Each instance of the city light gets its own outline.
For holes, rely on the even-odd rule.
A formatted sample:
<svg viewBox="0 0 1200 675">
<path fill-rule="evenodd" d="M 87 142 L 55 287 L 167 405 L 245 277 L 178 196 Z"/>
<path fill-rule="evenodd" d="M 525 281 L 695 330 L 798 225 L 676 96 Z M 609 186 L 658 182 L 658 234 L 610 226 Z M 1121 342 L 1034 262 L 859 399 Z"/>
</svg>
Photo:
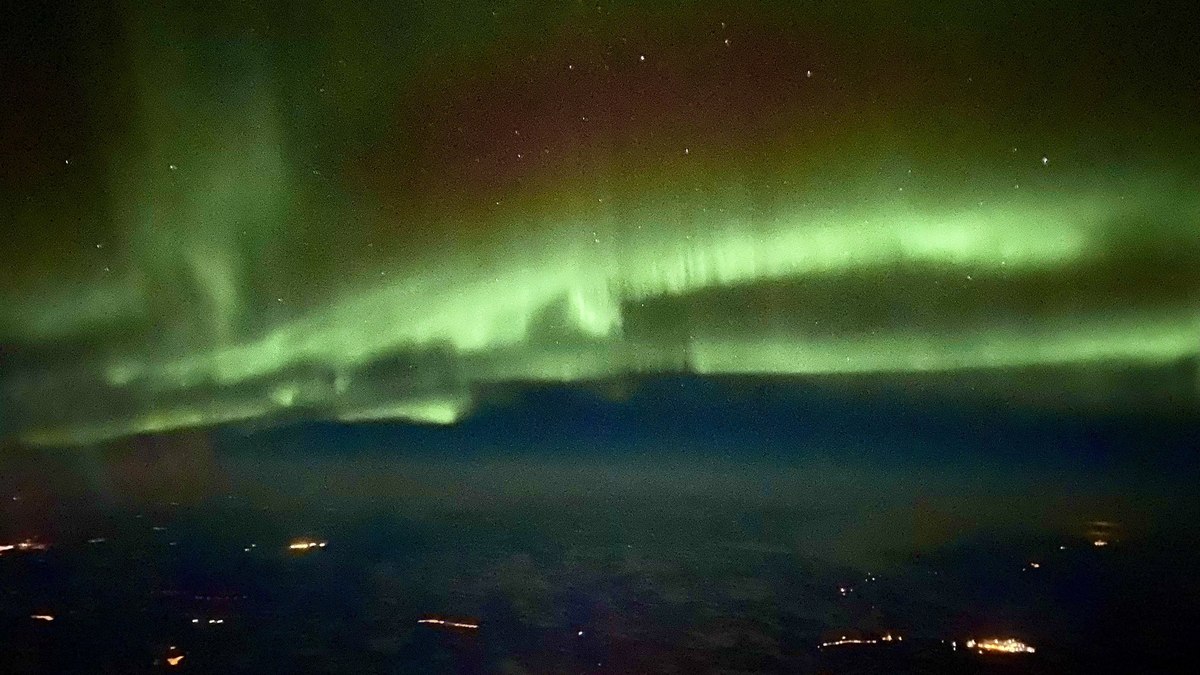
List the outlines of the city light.
<svg viewBox="0 0 1200 675">
<path fill-rule="evenodd" d="M 419 619 L 416 623 L 423 624 L 441 625 L 453 628 L 474 629 L 478 629 L 479 625 L 474 623 L 458 622 L 444 620 L 438 619 L 426 618 L 424 619 Z"/>
<path fill-rule="evenodd" d="M 1097 539 L 1092 542 L 1095 547 L 1103 547 L 1108 545 L 1108 541 L 1103 539 Z"/>
<path fill-rule="evenodd" d="M 973 639 L 968 640 L 965 644 L 968 649 L 974 649 L 981 653 L 985 652 L 1002 653 L 1034 653 L 1035 649 L 1022 641 L 1011 638 L 987 638 L 978 641 Z"/>
<path fill-rule="evenodd" d="M 288 549 L 294 551 L 305 551 L 317 548 L 324 548 L 328 545 L 326 541 L 305 540 L 296 540 L 288 545 Z"/>
<path fill-rule="evenodd" d="M 877 644 L 878 640 L 872 639 L 854 639 L 842 638 L 842 639 L 820 643 L 819 647 L 822 648 L 845 645 L 858 645 Z"/>
<path fill-rule="evenodd" d="M 43 614 L 34 614 L 36 615 L 31 615 L 31 619 L 44 621 L 48 622 L 53 621 L 55 617 L 53 615 Z"/>
<path fill-rule="evenodd" d="M 166 662 L 171 666 L 177 666 L 181 663 L 184 658 L 184 655 L 178 655 L 166 657 Z"/>
<path fill-rule="evenodd" d="M 849 638 L 843 635 L 839 639 L 825 642 L 818 644 L 819 648 L 833 647 L 847 645 L 872 645 L 884 642 L 902 641 L 903 637 L 889 633 L 877 639 L 869 639 Z"/>
</svg>

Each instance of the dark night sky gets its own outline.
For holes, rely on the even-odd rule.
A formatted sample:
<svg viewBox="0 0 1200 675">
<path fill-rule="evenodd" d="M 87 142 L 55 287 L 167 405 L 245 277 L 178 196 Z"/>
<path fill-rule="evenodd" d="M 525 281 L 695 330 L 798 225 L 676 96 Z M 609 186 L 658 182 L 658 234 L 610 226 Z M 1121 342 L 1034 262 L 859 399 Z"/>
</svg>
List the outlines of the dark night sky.
<svg viewBox="0 0 1200 675">
<path fill-rule="evenodd" d="M 283 418 L 457 424 L 505 406 L 527 388 L 588 389 L 619 401 L 648 376 L 738 377 L 740 393 L 762 381 L 856 397 L 858 409 L 890 414 L 870 397 L 881 390 L 915 408 L 1009 410 L 1015 415 L 1110 421 L 1130 412 L 1194 420 L 1198 405 L 1200 334 L 1200 95 L 1196 25 L 1165 7 L 1128 2 L 912 3 L 879 0 L 853 3 L 208 3 L 45 3 L 4 20 L 0 82 L 6 96 L 0 135 L 0 199 L 7 238 L 0 270 L 0 436 L 37 444 L 76 445 L 139 433 Z M 587 431 L 582 420 L 553 432 L 566 437 Z"/>
</svg>

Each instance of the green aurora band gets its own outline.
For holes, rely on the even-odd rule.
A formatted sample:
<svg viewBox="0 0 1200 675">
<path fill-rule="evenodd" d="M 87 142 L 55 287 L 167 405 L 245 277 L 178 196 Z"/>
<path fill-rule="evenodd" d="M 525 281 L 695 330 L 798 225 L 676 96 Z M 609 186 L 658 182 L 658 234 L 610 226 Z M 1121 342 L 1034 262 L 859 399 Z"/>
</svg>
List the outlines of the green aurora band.
<svg viewBox="0 0 1200 675">
<path fill-rule="evenodd" d="M 674 126 L 695 112 L 667 101 L 662 121 L 609 122 L 598 131 L 568 133 L 544 120 L 502 141 L 484 129 L 461 161 L 432 150 L 403 150 L 471 116 L 455 107 L 473 91 L 495 118 L 503 104 L 486 102 L 525 61 L 494 57 L 490 44 L 518 50 L 534 27 L 483 37 L 444 66 L 454 83 L 430 94 L 388 69 L 387 52 L 342 45 L 338 21 L 325 34 L 337 54 L 311 54 L 285 39 L 232 38 L 214 47 L 212 22 L 187 30 L 133 13 L 126 23 L 130 60 L 131 123 L 61 171 L 87 171 L 99 188 L 46 181 L 38 189 L 67 191 L 68 200 L 37 199 L 16 216 L 22 232 L 76 217 L 90 224 L 17 242 L 0 312 L 0 339 L 24 355 L 3 373 L 4 434 L 41 444 L 76 444 L 133 434 L 293 414 L 357 421 L 387 419 L 450 425 L 467 415 L 483 389 L 513 382 L 571 383 L 660 374 L 803 376 L 894 375 L 1063 368 L 1084 372 L 1171 367 L 1200 357 L 1200 194 L 1192 123 L 1178 110 L 1141 111 L 1101 134 L 1086 122 L 1073 129 L 1077 101 L 1057 104 L 1029 129 L 1002 104 L 984 112 L 937 107 L 950 85 L 935 77 L 925 104 L 916 93 L 890 94 L 896 117 L 880 118 L 878 95 L 853 54 L 787 67 L 834 114 L 831 120 L 789 102 L 750 133 L 697 123 Z M 569 59 L 571 15 L 539 22 L 562 32 L 528 77 L 561 99 L 566 73 L 633 59 L 600 50 Z M 691 83 L 698 77 L 671 46 L 671 21 L 659 17 L 636 32 L 663 80 Z M 298 101 L 295 82 L 319 68 L 357 68 L 341 85 L 341 106 Z M 428 74 L 433 51 L 393 56 L 404 69 Z M 786 26 L 786 20 L 762 9 L 741 26 Z M 502 154 L 508 166 L 479 178 L 473 165 Z M 640 90 L 629 89 L 609 109 L 637 109 Z M 377 170 L 376 146 L 386 147 L 400 169 Z M 904 35 L 915 60 L 931 37 Z M 459 112 L 420 126 L 426 108 Z M 768 104 L 751 100 L 730 114 L 743 116 Z M 1167 129 L 1183 129 L 1184 143 L 1163 142 Z M 363 78 L 395 87 L 380 95 Z M 1194 407 L 1198 381 L 1182 401 Z M 1136 152 L 1131 138 L 1151 139 Z"/>
</svg>

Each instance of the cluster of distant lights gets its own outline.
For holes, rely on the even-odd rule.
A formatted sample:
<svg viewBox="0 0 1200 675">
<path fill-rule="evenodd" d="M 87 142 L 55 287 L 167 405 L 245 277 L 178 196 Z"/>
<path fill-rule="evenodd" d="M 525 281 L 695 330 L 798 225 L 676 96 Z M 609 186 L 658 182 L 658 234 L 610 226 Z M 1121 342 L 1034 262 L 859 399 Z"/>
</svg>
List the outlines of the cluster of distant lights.
<svg viewBox="0 0 1200 675">
<path fill-rule="evenodd" d="M 1019 640 L 1012 638 L 987 638 L 979 640 L 970 639 L 965 642 L 965 646 L 969 649 L 973 649 L 981 654 L 986 652 L 995 653 L 1035 653 L 1035 648 Z"/>
<path fill-rule="evenodd" d="M 1035 654 L 1035 648 L 1020 640 L 1013 638 L 968 639 L 963 645 L 969 650 L 973 650 L 980 654 L 988 653 L 1009 654 Z M 877 638 L 851 638 L 843 635 L 839 639 L 819 643 L 819 649 L 843 646 L 870 645 L 904 641 L 902 636 L 889 633 Z M 431 618 L 421 618 L 416 623 L 457 629 L 474 630 L 480 628 L 478 623 Z M 9 551 L 43 551 L 48 549 L 48 545 L 29 539 L 13 544 L 0 544 L 0 554 Z M 301 552 L 325 548 L 328 542 L 302 539 L 291 542 L 287 547 L 289 551 Z M 220 625 L 225 623 L 224 619 L 213 618 L 205 619 L 193 618 L 190 623 L 197 624 Z M 166 657 L 166 663 L 170 666 L 179 666 L 185 657 L 182 653 Z M 30 619 L 46 622 L 54 622 L 55 616 L 48 614 L 33 614 Z M 1092 541 L 1093 547 L 1104 547 L 1110 545 L 1106 539 L 1097 538 Z M 844 597 L 855 589 L 848 586 L 840 586 L 837 591 Z M 1027 566 L 1032 569 L 1040 568 L 1040 563 L 1030 562 Z M 104 543 L 104 538 L 91 539 L 88 543 Z M 874 575 L 868 575 L 865 581 L 875 581 Z M 957 651 L 958 644 L 955 640 L 951 645 Z"/>
<path fill-rule="evenodd" d="M 50 546 L 30 539 L 11 544 L 0 544 L 0 554 L 10 551 L 46 551 Z M 298 540 L 288 544 L 288 549 L 294 551 L 306 551 L 325 548 L 329 542 L 310 540 Z M 422 619 L 419 623 L 435 623 L 451 627 L 472 629 L 479 628 L 477 624 L 454 622 L 430 619 Z M 224 618 L 211 618 L 205 619 L 193 618 L 190 623 L 195 624 L 222 625 L 226 622 Z M 176 654 L 165 657 L 166 664 L 173 667 L 180 665 L 185 658 L 184 654 Z M 50 614 L 31 614 L 30 619 L 35 621 L 50 622 L 55 621 L 55 616 Z M 102 537 L 88 539 L 89 544 L 103 543 L 108 540 Z M 177 648 L 172 646 L 169 651 L 173 651 Z"/>
<path fill-rule="evenodd" d="M 981 640 L 970 639 L 965 642 L 965 647 L 981 654 L 986 652 L 995 653 L 1034 653 L 1036 649 L 1022 641 L 1012 638 L 986 638 Z M 852 638 L 843 636 L 836 640 L 827 641 L 819 644 L 819 648 L 826 648 L 853 645 L 874 645 L 882 643 L 903 642 L 903 636 L 888 633 L 878 638 Z M 418 624 L 446 627 L 455 629 L 476 630 L 481 626 L 477 623 L 433 618 L 417 619 Z M 47 615 L 32 615 L 34 619 L 52 621 L 54 617 Z M 224 619 L 207 619 L 206 623 L 211 625 L 224 623 Z M 194 624 L 202 623 L 201 619 L 195 618 L 190 621 Z M 957 650 L 957 643 L 953 642 L 953 647 Z M 579 631 L 577 635 L 582 636 L 584 631 Z M 171 662 L 168 657 L 169 665 L 178 665 Z M 178 659 L 183 659 L 181 654 Z"/>
<path fill-rule="evenodd" d="M 985 638 L 981 639 L 968 639 L 964 644 L 967 649 L 976 651 L 980 654 L 987 653 L 1028 654 L 1035 653 L 1035 648 L 1020 640 L 1013 638 Z M 875 645 L 883 643 L 903 642 L 902 636 L 889 633 L 877 638 L 853 638 L 846 636 L 842 636 L 838 639 L 820 643 L 818 648 L 827 648 L 845 646 Z M 957 641 L 952 641 L 951 646 L 953 650 L 957 651 L 958 645 Z"/>
<path fill-rule="evenodd" d="M 0 544 L 0 554 L 13 550 L 21 552 L 36 551 L 45 551 L 50 547 L 46 544 L 29 539 L 13 544 Z"/>
<path fill-rule="evenodd" d="M 986 638 L 978 640 L 970 639 L 963 644 L 968 649 L 982 653 L 1004 653 L 1008 654 L 1035 653 L 1035 648 L 1015 638 Z M 903 641 L 903 637 L 889 633 L 877 638 L 851 638 L 844 635 L 838 639 L 819 643 L 819 648 L 860 645 L 871 645 Z M 479 623 L 431 618 L 418 619 L 417 624 L 441 626 L 460 629 L 475 630 L 479 628 Z M 48 545 L 29 539 L 13 544 L 0 544 L 0 554 L 9 551 L 43 551 L 48 549 Z M 303 539 L 288 543 L 288 550 L 299 552 L 325 548 L 329 542 Z M 204 620 L 194 617 L 190 623 L 197 624 L 221 625 L 225 623 L 224 619 L 211 618 Z M 185 657 L 181 654 L 166 657 L 167 665 L 178 666 Z M 49 614 L 33 614 L 30 619 L 47 622 L 54 621 L 55 617 Z M 1106 539 L 1096 539 L 1092 541 L 1093 547 L 1104 547 L 1110 545 Z M 842 586 L 837 589 L 843 597 L 853 591 L 853 587 Z M 88 543 L 104 543 L 104 538 L 91 539 Z M 1041 564 L 1030 561 L 1029 568 L 1038 569 Z M 874 575 L 868 575 L 866 581 L 875 581 Z M 952 647 L 957 650 L 957 642 L 952 642 Z"/>
<path fill-rule="evenodd" d="M 190 620 L 192 624 L 206 623 L 210 625 L 217 625 L 226 623 L 224 619 L 212 618 L 205 620 L 194 618 Z M 55 621 L 55 616 L 50 614 L 34 614 L 30 616 L 30 619 L 39 621 L 50 622 Z"/>
<path fill-rule="evenodd" d="M 0 554 L 11 551 L 25 552 L 34 551 L 44 551 L 48 549 L 49 545 L 30 539 L 26 539 L 16 543 L 0 544 Z M 307 551 L 313 549 L 322 549 L 327 547 L 328 541 L 309 540 L 305 539 L 291 542 L 287 547 L 290 551 Z M 88 544 L 95 544 L 104 543 L 108 540 L 102 536 L 86 540 Z M 248 552 L 258 544 L 252 544 L 243 549 Z M 155 530 L 166 529 L 156 527 Z"/>
</svg>

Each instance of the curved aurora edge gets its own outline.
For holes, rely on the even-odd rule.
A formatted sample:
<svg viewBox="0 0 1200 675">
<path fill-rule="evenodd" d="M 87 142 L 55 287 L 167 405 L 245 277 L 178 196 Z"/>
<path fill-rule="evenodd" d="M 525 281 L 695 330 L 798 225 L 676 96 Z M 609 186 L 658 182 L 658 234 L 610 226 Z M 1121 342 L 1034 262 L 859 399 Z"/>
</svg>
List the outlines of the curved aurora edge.
<svg viewBox="0 0 1200 675">
<path fill-rule="evenodd" d="M 445 284 L 440 272 L 392 281 L 343 300 L 332 307 L 277 328 L 259 339 L 168 361 L 135 362 L 108 367 L 106 380 L 116 387 L 143 380 L 152 388 L 168 388 L 208 381 L 231 383 L 306 361 L 351 367 L 400 347 L 447 345 L 459 352 L 474 352 L 521 343 L 534 319 L 550 304 L 566 297 L 574 330 L 599 338 L 619 338 L 622 320 L 619 311 L 621 302 L 681 294 L 714 286 L 751 285 L 756 282 L 871 269 L 900 261 L 957 266 L 975 271 L 1071 265 L 1102 251 L 1092 225 L 1106 205 L 1093 203 L 1078 222 L 1059 225 L 1065 205 L 995 213 L 968 213 L 955 220 L 921 219 L 915 214 L 875 215 L 876 225 L 861 217 L 846 223 L 817 223 L 798 217 L 801 224 L 758 230 L 752 226 L 732 224 L 673 241 L 616 243 L 592 247 L 578 245 L 555 251 L 553 241 L 527 247 L 536 253 L 513 256 L 502 269 Z M 434 267 L 470 270 L 470 259 L 441 263 Z"/>
</svg>

